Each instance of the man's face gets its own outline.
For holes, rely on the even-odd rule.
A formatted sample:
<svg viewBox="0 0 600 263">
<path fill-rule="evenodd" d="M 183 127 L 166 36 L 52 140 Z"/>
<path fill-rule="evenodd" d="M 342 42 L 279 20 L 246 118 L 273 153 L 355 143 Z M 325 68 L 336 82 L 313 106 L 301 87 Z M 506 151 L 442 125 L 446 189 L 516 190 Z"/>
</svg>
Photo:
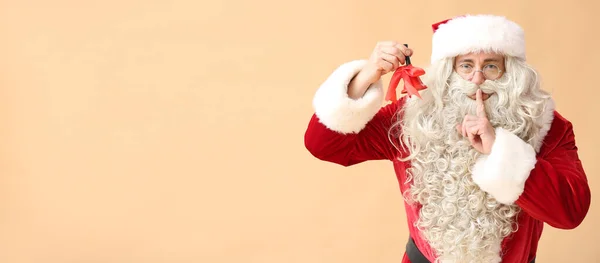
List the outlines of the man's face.
<svg viewBox="0 0 600 263">
<path fill-rule="evenodd" d="M 501 77 L 505 70 L 504 56 L 496 53 L 471 53 L 457 56 L 454 61 L 454 70 L 464 79 L 480 86 L 485 80 L 495 80 Z M 483 100 L 487 100 L 490 95 L 486 93 L 483 93 Z M 471 99 L 475 100 L 475 94 L 468 95 Z"/>
</svg>

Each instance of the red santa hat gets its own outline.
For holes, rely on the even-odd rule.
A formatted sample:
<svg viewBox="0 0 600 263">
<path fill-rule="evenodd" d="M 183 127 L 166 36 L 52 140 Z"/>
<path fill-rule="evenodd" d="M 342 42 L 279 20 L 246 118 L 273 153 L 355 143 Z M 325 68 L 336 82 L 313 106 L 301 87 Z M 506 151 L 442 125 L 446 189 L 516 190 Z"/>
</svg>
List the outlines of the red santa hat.
<svg viewBox="0 0 600 263">
<path fill-rule="evenodd" d="M 524 30 L 517 24 L 504 17 L 491 15 L 466 15 L 442 21 L 432 25 L 433 31 L 431 62 L 433 63 L 441 59 L 474 52 L 494 52 L 525 59 L 525 49 Z"/>
</svg>

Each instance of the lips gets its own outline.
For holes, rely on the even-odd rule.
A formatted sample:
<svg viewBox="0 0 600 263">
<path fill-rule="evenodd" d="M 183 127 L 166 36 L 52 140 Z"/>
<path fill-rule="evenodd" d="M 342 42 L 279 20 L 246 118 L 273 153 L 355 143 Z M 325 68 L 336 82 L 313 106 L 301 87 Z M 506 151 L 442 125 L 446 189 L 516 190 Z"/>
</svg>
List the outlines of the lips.
<svg viewBox="0 0 600 263">
<path fill-rule="evenodd" d="M 486 94 L 488 93 L 482 93 L 482 99 L 483 101 L 487 100 L 490 96 L 494 94 L 495 93 Z M 468 97 L 474 100 L 476 100 L 476 94 L 473 94 L 469 96 Z"/>
</svg>

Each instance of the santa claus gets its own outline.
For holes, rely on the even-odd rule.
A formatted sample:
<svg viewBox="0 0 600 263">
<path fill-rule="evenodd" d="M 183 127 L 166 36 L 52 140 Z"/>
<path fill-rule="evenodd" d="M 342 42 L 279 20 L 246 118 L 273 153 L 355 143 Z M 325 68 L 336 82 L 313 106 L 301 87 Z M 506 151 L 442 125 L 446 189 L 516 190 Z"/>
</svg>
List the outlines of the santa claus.
<svg viewBox="0 0 600 263">
<path fill-rule="evenodd" d="M 413 50 L 392 41 L 378 43 L 369 59 L 348 62 L 336 69 L 317 90 L 313 102 L 315 112 L 308 125 L 305 136 L 305 145 L 312 155 L 322 160 L 348 166 L 371 160 L 391 160 L 404 196 L 410 236 L 402 262 L 492 263 L 496 262 L 523 263 L 534 262 L 538 244 L 544 224 L 563 229 L 573 229 L 582 222 L 589 209 L 591 195 L 575 142 L 572 124 L 557 112 L 549 94 L 540 88 L 539 78 L 535 70 L 526 63 L 524 33 L 519 25 L 503 17 L 488 15 L 466 15 L 433 24 L 431 65 L 423 79 L 427 89 L 421 91 L 421 97 L 405 96 L 395 102 L 382 106 L 384 94 L 381 76 L 405 64 L 405 57 L 413 55 Z"/>
</svg>

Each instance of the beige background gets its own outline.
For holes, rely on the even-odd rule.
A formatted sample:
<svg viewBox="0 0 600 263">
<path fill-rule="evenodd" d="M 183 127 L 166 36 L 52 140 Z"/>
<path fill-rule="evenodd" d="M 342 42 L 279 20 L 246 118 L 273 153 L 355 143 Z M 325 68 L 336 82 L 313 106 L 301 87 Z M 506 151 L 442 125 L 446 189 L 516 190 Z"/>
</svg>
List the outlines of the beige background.
<svg viewBox="0 0 600 263">
<path fill-rule="evenodd" d="M 413 64 L 425 66 L 429 60 L 432 23 L 464 13 L 491 13 L 505 15 L 523 25 L 527 33 L 529 61 L 542 73 L 544 88 L 553 92 L 559 111 L 574 123 L 581 156 L 594 194 L 600 185 L 598 178 L 600 156 L 598 87 L 598 5 L 593 0 L 564 2 L 534 1 L 321 1 L 236 0 L 214 1 L 55 1 L 0 1 L 0 103 L 0 262 L 70 263 L 239 262 L 265 263 L 278 262 L 348 263 L 357 262 L 399 262 L 407 236 L 404 210 L 391 165 L 385 162 L 373 162 L 347 168 L 317 161 L 303 148 L 303 133 L 312 113 L 311 100 L 317 87 L 339 63 L 368 56 L 377 40 L 396 40 L 409 43 L 415 50 Z M 560 231 L 547 227 L 539 249 L 539 262 L 600 262 L 600 208 L 595 201 L 584 223 L 574 231 Z"/>
</svg>

